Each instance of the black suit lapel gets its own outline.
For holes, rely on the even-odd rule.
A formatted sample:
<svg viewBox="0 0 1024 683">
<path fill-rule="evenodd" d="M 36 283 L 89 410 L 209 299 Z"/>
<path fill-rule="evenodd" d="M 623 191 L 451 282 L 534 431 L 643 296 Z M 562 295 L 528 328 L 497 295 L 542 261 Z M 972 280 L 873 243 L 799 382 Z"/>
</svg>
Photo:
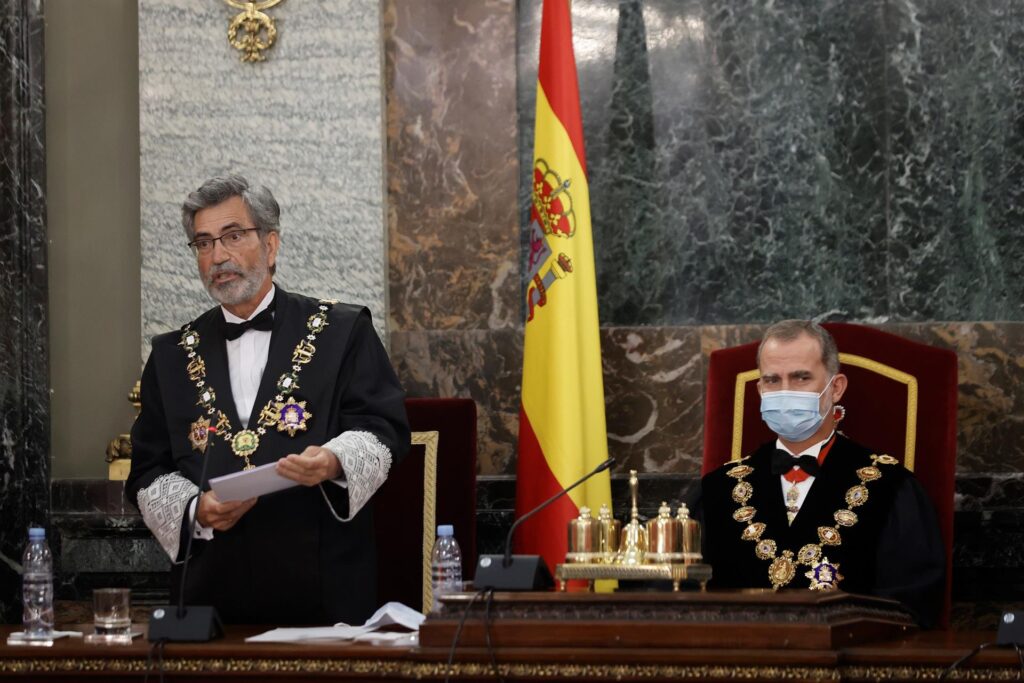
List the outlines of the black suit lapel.
<svg viewBox="0 0 1024 683">
<path fill-rule="evenodd" d="M 764 522 L 767 526 L 767 531 L 763 537 L 782 540 L 787 532 L 789 527 L 779 481 L 779 476 L 772 473 L 771 468 L 771 455 L 775 448 L 775 444 L 771 441 L 770 448 L 764 447 L 752 458 L 754 470 L 750 478 L 754 491 L 750 504 L 756 508 L 757 512 L 755 520 Z"/>
</svg>

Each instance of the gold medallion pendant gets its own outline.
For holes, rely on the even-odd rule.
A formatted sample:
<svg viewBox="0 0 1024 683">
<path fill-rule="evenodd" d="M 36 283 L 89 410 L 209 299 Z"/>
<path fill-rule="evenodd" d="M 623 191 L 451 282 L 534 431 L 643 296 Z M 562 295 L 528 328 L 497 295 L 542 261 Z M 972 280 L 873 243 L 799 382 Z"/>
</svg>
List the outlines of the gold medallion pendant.
<svg viewBox="0 0 1024 683">
<path fill-rule="evenodd" d="M 203 417 L 201 417 L 190 425 L 188 438 L 193 450 L 204 454 L 207 448 L 211 421 Z"/>
<path fill-rule="evenodd" d="M 287 431 L 289 436 L 293 438 L 297 431 L 307 431 L 307 421 L 313 418 L 313 414 L 306 409 L 306 401 L 295 401 L 293 397 L 289 396 L 284 401 L 276 402 L 273 409 L 277 417 L 276 422 L 276 427 L 279 432 Z"/>
<path fill-rule="evenodd" d="M 788 550 L 784 550 L 782 555 L 775 558 L 771 564 L 768 572 L 770 580 L 774 589 L 777 590 L 786 585 L 794 578 L 796 571 L 796 566 L 793 560 L 793 553 Z"/>
<path fill-rule="evenodd" d="M 825 556 L 804 575 L 810 580 L 810 588 L 813 590 L 837 590 L 839 586 L 839 582 L 845 578 L 839 571 L 840 564 L 831 562 Z"/>
<path fill-rule="evenodd" d="M 249 459 L 250 454 L 257 450 L 259 443 L 259 436 L 253 431 L 246 429 L 238 432 L 233 438 L 231 442 L 232 451 L 239 457 L 243 458 L 246 464 L 244 469 L 248 470 L 254 468 Z"/>
</svg>

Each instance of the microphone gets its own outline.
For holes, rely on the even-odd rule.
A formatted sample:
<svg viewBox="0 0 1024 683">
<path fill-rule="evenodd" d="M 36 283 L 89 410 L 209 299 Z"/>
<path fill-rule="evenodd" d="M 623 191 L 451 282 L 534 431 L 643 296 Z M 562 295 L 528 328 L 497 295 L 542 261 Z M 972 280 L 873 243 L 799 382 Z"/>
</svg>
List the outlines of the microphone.
<svg viewBox="0 0 1024 683">
<path fill-rule="evenodd" d="M 581 478 L 531 510 L 515 521 L 507 535 L 504 555 L 484 555 L 480 557 L 474 579 L 474 585 L 479 589 L 487 588 L 512 591 L 533 590 L 545 590 L 553 586 L 553 581 L 546 565 L 539 555 L 512 555 L 511 545 L 514 533 L 522 523 L 570 491 L 597 474 L 607 470 L 615 463 L 615 457 L 610 457 Z"/>
<path fill-rule="evenodd" d="M 206 480 L 207 465 L 211 455 L 210 451 L 215 443 L 211 436 L 215 431 L 208 427 L 207 450 L 204 455 L 199 482 L 199 493 L 196 499 L 196 510 L 190 521 L 180 584 L 177 606 L 156 607 L 152 612 L 148 630 L 148 641 L 153 642 L 159 641 L 174 642 L 207 642 L 221 636 L 224 629 L 214 606 L 188 606 L 184 605 L 186 580 L 198 515 L 199 500 L 202 495 Z"/>
</svg>

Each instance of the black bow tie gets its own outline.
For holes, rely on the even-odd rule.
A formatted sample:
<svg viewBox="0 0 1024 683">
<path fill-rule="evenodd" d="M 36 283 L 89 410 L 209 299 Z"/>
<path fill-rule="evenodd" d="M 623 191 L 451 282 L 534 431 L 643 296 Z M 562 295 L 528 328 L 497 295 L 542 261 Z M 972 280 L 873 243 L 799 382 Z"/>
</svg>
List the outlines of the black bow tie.
<svg viewBox="0 0 1024 683">
<path fill-rule="evenodd" d="M 817 460 L 814 456 L 808 455 L 794 456 L 787 451 L 781 449 L 777 449 L 772 456 L 772 473 L 776 475 L 782 475 L 791 471 L 794 467 L 798 467 L 811 476 L 816 476 L 820 468 Z"/>
<path fill-rule="evenodd" d="M 238 339 L 246 330 L 251 329 L 265 331 L 270 331 L 273 327 L 273 305 L 272 305 L 250 320 L 243 321 L 242 323 L 234 323 L 228 322 L 222 318 L 222 329 L 223 335 L 227 341 Z"/>
</svg>

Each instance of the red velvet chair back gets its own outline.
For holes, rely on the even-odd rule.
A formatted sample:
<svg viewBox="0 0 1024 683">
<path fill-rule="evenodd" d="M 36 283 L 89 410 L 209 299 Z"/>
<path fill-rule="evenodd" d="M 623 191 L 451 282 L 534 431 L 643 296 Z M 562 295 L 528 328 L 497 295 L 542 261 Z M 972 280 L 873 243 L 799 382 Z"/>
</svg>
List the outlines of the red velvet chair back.
<svg viewBox="0 0 1024 683">
<path fill-rule="evenodd" d="M 378 602 L 398 601 L 416 609 L 424 609 L 430 586 L 429 563 L 437 524 L 452 524 L 463 555 L 463 577 L 468 580 L 476 562 L 476 546 L 475 542 L 477 434 L 475 402 L 470 399 L 448 398 L 406 398 L 406 407 L 414 444 L 408 455 L 392 472 L 375 497 L 375 520 L 378 560 Z"/>
<path fill-rule="evenodd" d="M 947 557 L 945 603 L 940 623 L 947 626 L 950 606 L 958 382 L 956 353 L 939 349 L 869 327 L 844 323 L 823 324 L 834 337 L 840 352 L 841 371 L 849 377 L 849 386 L 841 402 L 848 412 L 840 427 L 844 434 L 865 445 L 896 457 L 916 475 L 935 507 Z M 703 474 L 730 460 L 744 456 L 774 436 L 760 418 L 760 401 L 757 389 L 756 353 L 759 341 L 715 351 L 710 354 L 705 408 Z"/>
</svg>

